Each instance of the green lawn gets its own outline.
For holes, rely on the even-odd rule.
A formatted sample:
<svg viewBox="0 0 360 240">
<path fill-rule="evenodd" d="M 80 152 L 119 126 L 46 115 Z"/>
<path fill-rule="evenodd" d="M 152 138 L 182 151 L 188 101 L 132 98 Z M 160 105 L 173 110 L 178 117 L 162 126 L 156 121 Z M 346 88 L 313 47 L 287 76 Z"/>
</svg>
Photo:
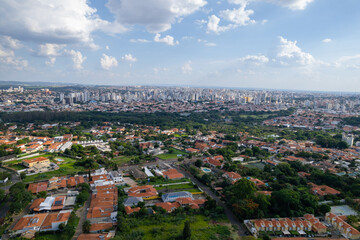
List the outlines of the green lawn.
<svg viewBox="0 0 360 240">
<path fill-rule="evenodd" d="M 167 216 L 164 218 L 157 220 L 151 219 L 153 218 L 138 220 L 138 226 L 134 227 L 130 227 L 132 231 L 139 231 L 144 233 L 142 240 L 163 240 L 174 239 L 181 236 L 184 227 L 184 223 L 186 220 L 190 220 L 190 224 L 192 239 L 201 240 L 206 240 L 210 239 L 215 240 L 226 239 L 230 239 L 231 232 L 228 226 L 216 224 L 212 224 L 209 219 L 202 215 L 197 215 L 184 218 L 177 216 Z"/>
<path fill-rule="evenodd" d="M 7 165 L 7 167 L 9 167 L 17 171 L 20 170 L 27 168 L 26 167 L 20 163 L 16 164 Z"/>
<path fill-rule="evenodd" d="M 74 165 L 76 160 L 70 158 L 58 157 L 65 160 L 65 163 L 60 165 L 59 164 L 60 168 L 61 169 L 44 173 L 36 174 L 37 175 L 26 176 L 24 182 L 30 182 L 44 180 L 52 178 L 50 177 L 59 176 L 63 176 L 68 175 L 75 174 L 82 171 L 87 171 L 83 167 L 77 166 Z"/>
<path fill-rule="evenodd" d="M 113 158 L 112 161 L 119 165 L 122 165 L 128 163 L 132 160 L 133 160 L 133 157 L 131 156 L 120 156 Z"/>
<path fill-rule="evenodd" d="M 191 183 L 192 182 L 188 179 L 180 179 L 168 180 L 161 177 L 160 179 L 160 177 L 155 179 L 150 178 L 151 181 L 149 182 L 146 180 L 141 180 L 137 181 L 140 185 L 142 184 L 159 185 L 173 183 L 187 182 Z"/>
<path fill-rule="evenodd" d="M 171 159 L 176 159 L 178 158 L 177 154 L 178 155 L 180 154 L 184 156 L 186 153 L 186 152 L 175 149 L 174 148 L 172 153 L 168 153 L 160 154 L 155 157 L 157 157 L 164 160 Z"/>
<path fill-rule="evenodd" d="M 166 189 L 177 190 L 190 191 L 199 192 L 199 189 L 195 187 L 192 183 L 187 183 L 189 184 L 182 184 L 166 186 L 156 187 L 157 190 L 162 190 Z"/>
</svg>

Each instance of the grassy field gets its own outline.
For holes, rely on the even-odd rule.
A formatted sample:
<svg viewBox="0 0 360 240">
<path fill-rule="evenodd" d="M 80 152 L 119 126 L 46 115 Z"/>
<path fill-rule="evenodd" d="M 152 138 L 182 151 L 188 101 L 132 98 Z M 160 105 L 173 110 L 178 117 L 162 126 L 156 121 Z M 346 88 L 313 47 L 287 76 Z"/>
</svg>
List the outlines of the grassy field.
<svg viewBox="0 0 360 240">
<path fill-rule="evenodd" d="M 163 240 L 174 239 L 177 237 L 181 236 L 185 221 L 190 219 L 190 224 L 192 239 L 201 240 L 206 240 L 210 239 L 214 240 L 221 239 L 230 239 L 231 233 L 229 227 L 225 224 L 212 224 L 209 219 L 204 216 L 200 215 L 191 216 L 184 219 L 176 216 L 168 216 L 161 220 L 157 220 L 145 219 L 141 221 L 138 227 L 130 228 L 134 231 L 139 231 L 144 233 L 142 240 Z"/>
<path fill-rule="evenodd" d="M 193 183 L 190 183 L 186 184 L 182 184 L 166 186 L 156 187 L 157 190 L 166 190 L 166 189 L 170 190 L 185 191 L 193 192 L 197 192 L 201 191 L 192 184 Z"/>
<path fill-rule="evenodd" d="M 119 156 L 117 157 L 112 159 L 112 161 L 119 165 L 122 165 L 128 163 L 132 160 L 133 160 L 133 157 L 131 156 Z"/>
<path fill-rule="evenodd" d="M 157 157 L 164 160 L 171 159 L 176 159 L 178 158 L 177 154 L 178 155 L 180 154 L 184 156 L 186 153 L 186 152 L 175 149 L 174 148 L 172 153 L 168 153 L 160 154 L 155 157 Z"/>
<path fill-rule="evenodd" d="M 55 157 L 65 160 L 64 163 L 59 165 L 60 169 L 58 170 L 38 174 L 29 176 L 26 176 L 24 182 L 30 182 L 44 180 L 49 179 L 54 176 L 63 176 L 68 175 L 75 174 L 82 171 L 87 171 L 83 167 L 77 166 L 74 165 L 76 161 L 76 160 L 70 158 L 62 157 Z"/>
</svg>

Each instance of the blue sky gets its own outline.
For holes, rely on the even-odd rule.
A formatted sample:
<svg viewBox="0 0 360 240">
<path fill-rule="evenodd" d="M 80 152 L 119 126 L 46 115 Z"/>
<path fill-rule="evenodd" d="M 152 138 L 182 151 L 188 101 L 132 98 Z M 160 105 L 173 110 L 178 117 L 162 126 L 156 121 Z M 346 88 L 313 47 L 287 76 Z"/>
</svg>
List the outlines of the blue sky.
<svg viewBox="0 0 360 240">
<path fill-rule="evenodd" d="M 360 13 L 360 1 L 355 0 L 197 0 L 34 0 L 2 0 L 0 4 L 0 81 L 40 81 L 119 85 L 166 85 L 290 89 L 334 91 L 355 91 L 360 85 Z"/>
</svg>

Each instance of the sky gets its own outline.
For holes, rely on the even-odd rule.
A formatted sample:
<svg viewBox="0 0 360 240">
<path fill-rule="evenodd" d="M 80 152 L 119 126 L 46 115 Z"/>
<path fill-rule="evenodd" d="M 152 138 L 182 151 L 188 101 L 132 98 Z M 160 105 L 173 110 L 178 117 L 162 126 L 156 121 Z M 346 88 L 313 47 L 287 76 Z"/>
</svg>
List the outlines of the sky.
<svg viewBox="0 0 360 240">
<path fill-rule="evenodd" d="M 143 85 L 221 87 L 312 90 L 321 91 L 357 91 L 360 86 L 360 0 L 142 0 L 1 0 L 0 8 L 0 81 L 37 81 L 111 85 Z"/>
</svg>

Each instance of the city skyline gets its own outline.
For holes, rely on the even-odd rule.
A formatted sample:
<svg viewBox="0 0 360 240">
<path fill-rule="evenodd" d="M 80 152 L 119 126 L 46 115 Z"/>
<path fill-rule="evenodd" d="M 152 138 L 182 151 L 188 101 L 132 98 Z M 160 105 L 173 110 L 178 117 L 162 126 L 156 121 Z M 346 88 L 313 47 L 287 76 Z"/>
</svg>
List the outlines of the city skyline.
<svg viewBox="0 0 360 240">
<path fill-rule="evenodd" d="M 239 88 L 355 92 L 360 83 L 358 75 L 360 67 L 360 48 L 357 43 L 359 36 L 359 18 L 356 11 L 360 3 L 350 0 L 342 1 L 326 0 L 238 0 L 208 1 L 202 0 L 174 1 L 151 0 L 146 2 L 123 0 L 111 0 L 104 2 L 79 0 L 75 1 L 30 1 L 24 2 L 7 0 L 0 3 L 0 12 L 4 17 L 0 24 L 0 66 L 1 81 L 26 81 L 67 82 L 83 84 L 106 85 L 141 85 Z"/>
</svg>

